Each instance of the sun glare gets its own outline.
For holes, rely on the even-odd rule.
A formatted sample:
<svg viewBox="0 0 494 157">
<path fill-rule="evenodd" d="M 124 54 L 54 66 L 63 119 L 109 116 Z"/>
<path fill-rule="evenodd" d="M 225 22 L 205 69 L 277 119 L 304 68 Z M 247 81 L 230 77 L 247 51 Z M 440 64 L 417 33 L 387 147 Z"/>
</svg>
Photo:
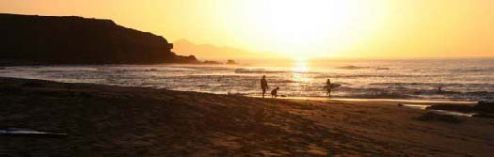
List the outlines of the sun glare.
<svg viewBox="0 0 494 157">
<path fill-rule="evenodd" d="M 304 60 L 297 60 L 299 61 L 295 61 L 292 69 L 295 72 L 301 73 L 305 72 L 308 72 L 310 70 L 308 66 L 306 61 Z"/>
<path fill-rule="evenodd" d="M 332 54 L 346 48 L 366 36 L 379 21 L 375 18 L 371 18 L 372 14 L 375 14 L 376 9 L 372 4 L 368 2 L 349 0 L 309 0 L 305 1 L 291 0 L 272 0 L 270 1 L 255 1 L 251 3 L 250 23 L 261 33 L 267 38 L 265 43 L 270 43 L 269 47 L 273 48 L 280 53 L 287 54 L 292 58 L 297 59 L 301 57 L 308 58 L 333 56 L 338 54 Z"/>
</svg>

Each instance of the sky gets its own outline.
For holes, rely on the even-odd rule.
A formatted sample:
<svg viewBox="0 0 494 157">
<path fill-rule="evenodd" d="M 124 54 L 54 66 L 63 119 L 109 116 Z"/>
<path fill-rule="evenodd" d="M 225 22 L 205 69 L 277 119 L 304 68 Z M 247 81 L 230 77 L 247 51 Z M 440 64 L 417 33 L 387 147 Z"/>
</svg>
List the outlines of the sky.
<svg viewBox="0 0 494 157">
<path fill-rule="evenodd" d="M 9 13 L 66 16 L 80 16 L 94 18 L 111 19 L 121 25 L 163 36 L 170 41 L 188 41 L 183 43 L 195 43 L 190 45 L 202 45 L 202 47 L 221 47 L 215 55 L 269 58 L 280 56 L 296 59 L 333 58 L 376 58 L 380 59 L 413 58 L 448 58 L 471 57 L 494 57 L 494 1 L 490 0 L 336 0 L 139 0 L 14 0 L 0 0 L 0 12 Z M 175 51 L 205 51 L 201 47 L 189 48 L 180 44 Z M 208 55 L 203 52 L 186 52 L 193 54 Z M 231 51 L 220 51 L 224 49 Z"/>
</svg>

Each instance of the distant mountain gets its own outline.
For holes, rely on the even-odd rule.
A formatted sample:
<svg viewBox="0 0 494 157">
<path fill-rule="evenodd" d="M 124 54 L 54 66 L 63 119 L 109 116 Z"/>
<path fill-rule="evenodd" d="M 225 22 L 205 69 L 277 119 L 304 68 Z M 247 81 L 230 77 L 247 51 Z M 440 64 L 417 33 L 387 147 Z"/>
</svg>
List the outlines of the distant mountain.
<svg viewBox="0 0 494 157">
<path fill-rule="evenodd" d="M 228 59 L 249 58 L 253 58 L 253 56 L 257 56 L 256 53 L 236 48 L 228 47 L 221 47 L 213 45 L 207 44 L 196 44 L 189 41 L 185 39 L 181 39 L 174 42 L 174 51 L 178 54 L 192 54 L 200 58 L 209 59 L 224 59 L 224 60 Z"/>
<path fill-rule="evenodd" d="M 195 63 L 199 61 L 193 56 L 179 56 L 172 52 L 173 45 L 164 38 L 153 34 L 119 26 L 110 20 L 90 19 L 79 17 L 70 16 L 66 17 L 0 14 L 0 64 L 6 65 L 45 64 L 143 64 L 166 63 Z"/>
</svg>

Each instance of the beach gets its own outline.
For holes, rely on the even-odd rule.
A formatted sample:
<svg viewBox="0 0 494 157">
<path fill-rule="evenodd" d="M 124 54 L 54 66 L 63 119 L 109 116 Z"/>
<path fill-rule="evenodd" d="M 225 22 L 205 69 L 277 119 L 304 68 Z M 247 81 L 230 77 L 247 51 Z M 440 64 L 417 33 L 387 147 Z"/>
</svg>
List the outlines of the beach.
<svg viewBox="0 0 494 157">
<path fill-rule="evenodd" d="M 0 1 L 0 122 L 0 157 L 102 156 L 107 157 L 138 156 L 203 157 L 229 156 L 268 157 L 274 156 L 367 157 L 494 157 L 494 42 L 493 1 L 397 1 L 379 0 L 370 2 L 341 0 L 321 1 L 266 1 L 262 0 L 234 1 L 230 0 L 198 1 L 169 0 L 165 1 L 59 1 L 32 0 L 28 1 Z"/>
<path fill-rule="evenodd" d="M 455 121 L 428 119 L 421 118 L 429 111 L 397 106 L 395 102 L 327 100 L 290 100 L 253 98 L 236 95 L 224 95 L 139 87 L 128 87 L 75 83 L 60 83 L 48 81 L 8 78 L 0 78 L 0 128 L 25 128 L 43 131 L 64 133 L 68 136 L 57 138 L 0 136 L 0 156 L 492 156 L 494 148 L 494 123 L 492 119 L 469 117 L 455 117 Z"/>
</svg>

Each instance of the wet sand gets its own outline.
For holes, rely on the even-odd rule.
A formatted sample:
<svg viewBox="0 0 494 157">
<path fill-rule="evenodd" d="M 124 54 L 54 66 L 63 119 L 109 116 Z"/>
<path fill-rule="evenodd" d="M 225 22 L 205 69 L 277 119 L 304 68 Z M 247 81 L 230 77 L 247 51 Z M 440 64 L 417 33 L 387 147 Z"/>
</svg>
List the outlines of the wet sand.
<svg viewBox="0 0 494 157">
<path fill-rule="evenodd" d="M 277 97 L 277 99 L 296 100 L 316 101 L 337 102 L 342 102 L 363 103 L 369 103 L 390 104 L 397 104 L 402 103 L 422 105 L 448 104 L 453 105 L 467 105 L 472 106 L 478 103 L 477 101 L 469 101 L 441 100 L 437 100 L 415 99 L 394 99 L 372 98 L 351 98 L 329 97 Z M 261 96 L 252 96 L 250 97 L 261 98 Z M 271 96 L 267 96 L 266 98 L 272 98 Z"/>
<path fill-rule="evenodd" d="M 457 121 L 429 120 L 421 118 L 427 111 L 397 106 L 394 102 L 379 101 L 311 100 L 296 100 L 266 99 L 227 95 L 220 95 L 191 92 L 183 92 L 145 88 L 135 88 L 85 84 L 66 84 L 46 81 L 0 78 L 0 128 L 13 127 L 67 133 L 67 138 L 0 137 L 0 156 L 494 156 L 494 119 L 456 117 Z"/>
</svg>

